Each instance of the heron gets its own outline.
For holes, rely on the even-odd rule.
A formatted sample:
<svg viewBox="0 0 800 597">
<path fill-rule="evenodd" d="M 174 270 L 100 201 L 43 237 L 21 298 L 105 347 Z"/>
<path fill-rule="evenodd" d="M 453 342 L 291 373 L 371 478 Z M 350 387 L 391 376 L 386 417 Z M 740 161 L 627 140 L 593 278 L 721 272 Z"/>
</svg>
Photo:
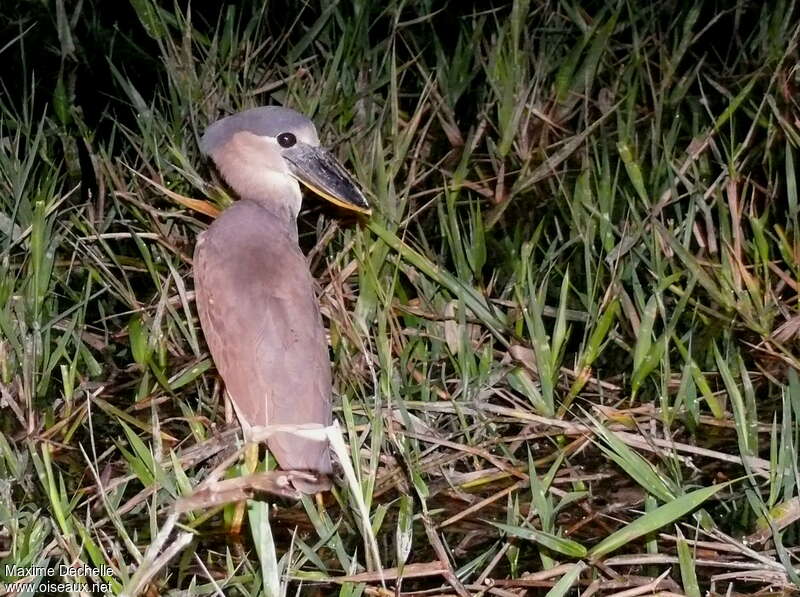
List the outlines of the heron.
<svg viewBox="0 0 800 597">
<path fill-rule="evenodd" d="M 314 289 L 314 280 L 298 243 L 297 218 L 302 203 L 301 184 L 336 205 L 363 214 L 370 214 L 370 206 L 360 186 L 331 153 L 321 147 L 315 126 L 310 119 L 288 107 L 268 106 L 246 110 L 211 123 L 201 139 L 200 146 L 238 198 L 198 238 L 193 258 L 197 311 L 208 347 L 242 427 L 328 425 L 332 423 L 332 379 L 326 336 Z M 267 446 L 282 470 L 310 473 L 293 478 L 293 487 L 301 493 L 316 493 L 329 489 L 332 469 L 328 442 L 283 430 L 268 437 Z"/>
</svg>

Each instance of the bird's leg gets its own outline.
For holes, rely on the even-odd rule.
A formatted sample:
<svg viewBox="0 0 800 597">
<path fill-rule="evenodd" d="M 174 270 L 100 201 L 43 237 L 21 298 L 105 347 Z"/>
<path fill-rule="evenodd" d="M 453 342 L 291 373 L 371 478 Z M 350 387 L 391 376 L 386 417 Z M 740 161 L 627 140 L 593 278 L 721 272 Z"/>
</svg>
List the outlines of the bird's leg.
<svg viewBox="0 0 800 597">
<path fill-rule="evenodd" d="M 245 471 L 247 474 L 251 474 L 255 472 L 258 465 L 259 444 L 254 442 L 248 442 L 245 448 L 244 457 L 245 455 Z"/>
<path fill-rule="evenodd" d="M 243 471 L 245 475 L 250 475 L 255 472 L 258 464 L 258 452 L 259 444 L 252 442 L 248 442 L 244 448 L 244 462 Z M 233 516 L 231 522 L 231 533 L 240 535 L 247 504 L 245 499 L 236 503 Z"/>
</svg>

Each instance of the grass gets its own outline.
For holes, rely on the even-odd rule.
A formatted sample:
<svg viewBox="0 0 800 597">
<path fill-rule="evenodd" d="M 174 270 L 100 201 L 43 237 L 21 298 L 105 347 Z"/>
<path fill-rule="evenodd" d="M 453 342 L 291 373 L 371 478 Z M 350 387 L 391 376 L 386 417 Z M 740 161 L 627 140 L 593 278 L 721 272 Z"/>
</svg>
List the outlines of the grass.
<svg viewBox="0 0 800 597">
<path fill-rule="evenodd" d="M 529 2 L 444 4 L 427 1 L 186 5 L 135 0 L 115 17 L 100 0 L 46 5 L 31 0 L 2 8 L 0 103 L 0 569 L 4 581 L 84 583 L 85 594 L 145 595 L 455 595 L 738 594 L 794 592 L 798 579 L 800 365 L 798 147 L 798 7 L 791 0 L 769 3 Z M 204 344 L 193 304 L 191 257 L 194 239 L 212 219 L 186 205 L 224 208 L 232 198 L 196 146 L 204 128 L 222 114 L 277 102 L 311 115 L 322 136 L 367 188 L 376 213 L 368 221 L 348 221 L 309 198 L 300 219 L 301 241 L 316 277 L 333 359 L 340 460 L 354 465 L 323 500 L 292 501 L 241 491 L 235 479 L 273 466 L 240 456 L 241 437 Z M 63 565 L 94 569 L 53 574 L 5 568 Z M 233 486 L 236 500 L 195 500 Z M 42 585 L 17 594 L 43 594 Z"/>
</svg>

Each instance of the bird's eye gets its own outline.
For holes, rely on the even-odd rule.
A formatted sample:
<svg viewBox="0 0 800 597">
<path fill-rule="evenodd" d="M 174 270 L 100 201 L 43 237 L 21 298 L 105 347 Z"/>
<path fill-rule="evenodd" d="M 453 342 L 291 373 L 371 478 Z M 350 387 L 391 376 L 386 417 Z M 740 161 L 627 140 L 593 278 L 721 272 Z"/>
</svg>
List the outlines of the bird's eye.
<svg viewBox="0 0 800 597">
<path fill-rule="evenodd" d="M 277 136 L 277 140 L 279 145 L 284 148 L 289 148 L 295 145 L 297 141 L 296 136 L 292 133 L 288 132 L 284 132 Z"/>
</svg>

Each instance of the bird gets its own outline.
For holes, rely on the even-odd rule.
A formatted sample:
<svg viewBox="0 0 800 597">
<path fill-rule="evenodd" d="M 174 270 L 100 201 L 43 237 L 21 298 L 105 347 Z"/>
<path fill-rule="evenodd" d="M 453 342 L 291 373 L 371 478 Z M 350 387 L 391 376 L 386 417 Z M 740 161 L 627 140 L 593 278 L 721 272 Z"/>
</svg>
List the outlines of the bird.
<svg viewBox="0 0 800 597">
<path fill-rule="evenodd" d="M 232 114 L 209 125 L 200 141 L 201 152 L 210 158 L 237 198 L 197 239 L 193 261 L 197 312 L 208 347 L 242 427 L 315 424 L 327 426 L 332 422 L 332 379 L 326 335 L 314 289 L 314 280 L 298 241 L 297 218 L 302 202 L 301 184 L 340 207 L 367 215 L 372 211 L 362 188 L 333 155 L 321 147 L 316 127 L 309 118 L 288 107 L 263 106 Z M 311 495 L 331 488 L 332 465 L 327 442 L 283 431 L 268 436 L 267 446 L 282 470 L 309 473 L 295 476 L 292 483 L 296 491 Z"/>
</svg>

